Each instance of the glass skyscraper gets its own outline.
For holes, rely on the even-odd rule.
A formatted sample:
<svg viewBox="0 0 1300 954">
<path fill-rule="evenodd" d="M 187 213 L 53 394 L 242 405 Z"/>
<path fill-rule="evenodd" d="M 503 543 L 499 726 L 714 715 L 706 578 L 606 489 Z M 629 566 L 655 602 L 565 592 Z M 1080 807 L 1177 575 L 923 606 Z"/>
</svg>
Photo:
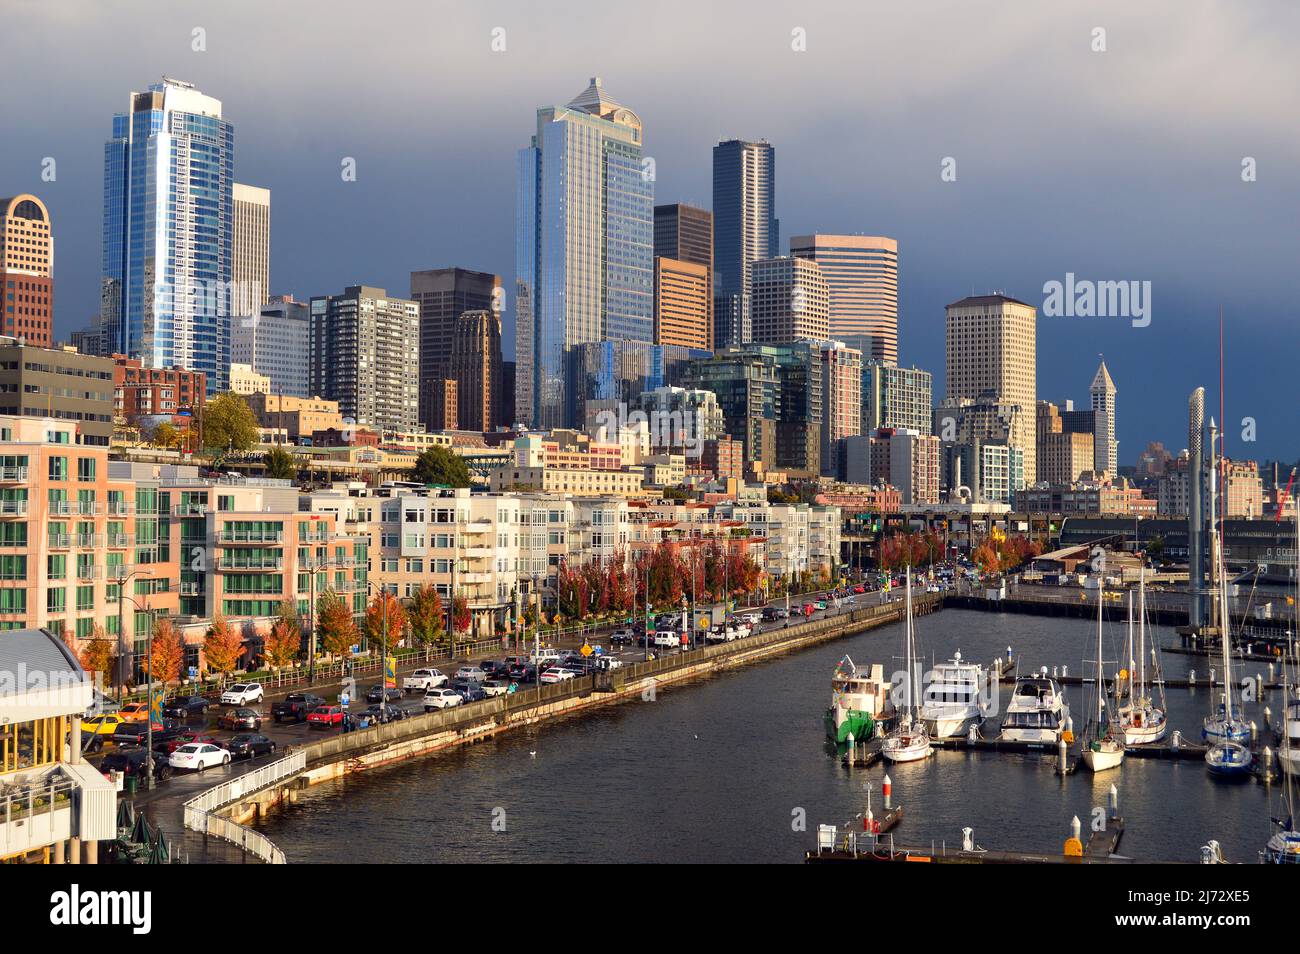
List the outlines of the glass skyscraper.
<svg viewBox="0 0 1300 954">
<path fill-rule="evenodd" d="M 140 359 L 146 367 L 167 368 L 176 365 L 205 373 L 209 395 L 225 389 L 229 365 L 228 327 L 232 269 L 234 154 L 233 126 L 222 118 L 221 103 L 183 82 L 165 78 L 142 93 L 132 93 L 129 113 L 115 115 L 104 155 L 103 245 L 100 328 L 104 349 Z"/>
<path fill-rule="evenodd" d="M 581 393 L 574 349 L 583 344 L 608 340 L 653 341 L 653 175 L 643 166 L 641 121 L 637 115 L 611 98 L 595 77 L 587 89 L 568 105 L 539 108 L 536 134 L 517 159 L 516 301 L 519 416 L 524 423 L 543 428 L 572 426 L 583 417 L 582 402 L 592 396 Z"/>
<path fill-rule="evenodd" d="M 775 216 L 775 152 L 770 143 L 730 140 L 717 143 L 713 151 L 713 172 L 714 348 L 738 346 L 751 340 L 750 313 L 748 294 L 750 265 L 756 260 L 777 258 L 779 254 L 779 223 Z"/>
</svg>

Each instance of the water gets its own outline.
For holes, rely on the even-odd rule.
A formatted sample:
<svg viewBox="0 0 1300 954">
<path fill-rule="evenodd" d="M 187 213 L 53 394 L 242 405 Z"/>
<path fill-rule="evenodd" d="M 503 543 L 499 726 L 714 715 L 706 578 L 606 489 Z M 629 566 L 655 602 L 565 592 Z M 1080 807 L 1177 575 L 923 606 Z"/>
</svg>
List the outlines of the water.
<svg viewBox="0 0 1300 954">
<path fill-rule="evenodd" d="M 886 767 L 846 771 L 826 744 L 822 722 L 833 666 L 847 652 L 859 665 L 879 662 L 892 672 L 903 650 L 900 624 L 658 692 L 655 702 L 632 701 L 505 734 L 499 738 L 373 773 L 313 787 L 297 805 L 273 814 L 263 828 L 293 862 L 797 862 L 813 844 L 818 823 L 843 824 L 864 809 L 866 781 L 878 795 Z M 1218 839 L 1229 859 L 1253 861 L 1270 834 L 1270 803 L 1276 814 L 1278 786 L 1215 781 L 1199 759 L 1181 762 L 1128 759 L 1114 772 L 1057 777 L 1053 759 L 988 753 L 938 752 L 927 761 L 887 768 L 907 816 L 894 835 L 901 845 L 960 844 L 962 827 L 973 827 L 977 843 L 986 848 L 1059 851 L 1074 814 L 1085 824 L 1115 782 L 1128 826 L 1120 850 L 1139 859 L 1193 861 L 1207 839 Z M 916 621 L 919 653 L 944 659 L 959 647 L 967 660 L 990 661 L 1012 645 L 1023 669 L 1065 664 L 1076 675 L 1092 650 L 1096 624 L 1079 620 L 947 610 Z M 1195 741 L 1211 701 L 1205 688 L 1168 691 L 1170 725 Z M 1166 653 L 1162 660 L 1168 678 L 1185 678 L 1190 667 L 1206 678 L 1208 660 Z M 1080 731 L 1087 689 L 1073 685 L 1065 690 Z M 1105 657 L 1119 656 L 1124 626 L 1107 623 Z M 1249 705 L 1245 716 L 1263 725 L 1261 705 Z M 1260 672 L 1260 663 L 1246 663 L 1245 673 Z M 1278 709 L 1278 693 L 1262 702 Z"/>
</svg>

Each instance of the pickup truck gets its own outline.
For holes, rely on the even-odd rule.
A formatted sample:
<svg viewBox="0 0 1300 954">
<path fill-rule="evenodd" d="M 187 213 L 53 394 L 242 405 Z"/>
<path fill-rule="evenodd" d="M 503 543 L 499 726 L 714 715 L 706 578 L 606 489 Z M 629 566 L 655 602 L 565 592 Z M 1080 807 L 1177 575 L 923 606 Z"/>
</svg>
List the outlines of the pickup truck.
<svg viewBox="0 0 1300 954">
<path fill-rule="evenodd" d="M 403 678 L 403 688 L 408 691 L 426 691 L 431 688 L 438 688 L 448 683 L 448 677 L 437 669 L 431 668 L 420 668 Z"/>
<path fill-rule="evenodd" d="M 285 699 L 272 704 L 271 711 L 274 722 L 278 724 L 284 721 L 304 722 L 311 711 L 315 708 L 326 704 L 324 699 L 311 693 L 301 692 L 295 692 L 288 695 Z"/>
</svg>

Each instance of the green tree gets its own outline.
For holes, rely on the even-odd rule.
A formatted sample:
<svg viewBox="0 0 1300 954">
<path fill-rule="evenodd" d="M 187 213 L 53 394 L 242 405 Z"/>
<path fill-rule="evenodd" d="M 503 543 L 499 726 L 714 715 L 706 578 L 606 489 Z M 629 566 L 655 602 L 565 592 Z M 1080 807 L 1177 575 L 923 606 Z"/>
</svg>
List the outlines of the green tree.
<svg viewBox="0 0 1300 954">
<path fill-rule="evenodd" d="M 407 612 L 407 618 L 413 636 L 417 643 L 426 648 L 430 647 L 445 637 L 445 629 L 444 624 L 445 614 L 439 594 L 433 585 L 427 585 L 419 588 L 412 597 L 410 606 Z"/>
<path fill-rule="evenodd" d="M 204 447 L 222 453 L 228 450 L 246 451 L 258 442 L 258 422 L 252 410 L 241 395 L 230 392 L 217 397 L 205 405 L 202 420 Z"/>
<path fill-rule="evenodd" d="M 272 448 L 263 458 L 267 476 L 274 479 L 293 480 L 297 477 L 297 467 L 294 455 L 283 448 L 278 446 Z"/>
<path fill-rule="evenodd" d="M 168 449 L 177 445 L 180 440 L 180 434 L 177 428 L 169 422 L 164 421 L 157 424 L 150 435 L 150 442 L 156 447 Z"/>
<path fill-rule="evenodd" d="M 437 484 L 452 487 L 470 487 L 470 475 L 468 467 L 464 459 L 444 446 L 434 446 L 421 453 L 415 462 L 413 476 L 415 481 L 426 484 Z"/>
</svg>

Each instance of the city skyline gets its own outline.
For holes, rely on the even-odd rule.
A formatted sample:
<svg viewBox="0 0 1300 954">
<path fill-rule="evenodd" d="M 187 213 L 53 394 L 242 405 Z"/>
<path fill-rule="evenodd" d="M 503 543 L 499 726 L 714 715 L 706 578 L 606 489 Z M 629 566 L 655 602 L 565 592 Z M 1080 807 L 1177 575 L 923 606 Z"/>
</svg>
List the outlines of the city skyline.
<svg viewBox="0 0 1300 954">
<path fill-rule="evenodd" d="M 691 77 L 651 70 L 655 54 L 689 56 L 695 41 L 651 33 L 627 39 L 610 12 L 585 32 L 608 47 L 582 58 L 529 56 L 543 40 L 566 55 L 582 48 L 537 18 L 501 6 L 455 26 L 466 48 L 457 81 L 457 142 L 475 147 L 455 150 L 418 131 L 367 143 L 416 93 L 395 89 L 395 106 L 361 115 L 355 133 L 327 135 L 333 106 L 348 110 L 383 81 L 310 69 L 302 78 L 276 72 L 289 87 L 282 103 L 264 99 L 246 57 L 209 57 L 192 49 L 192 31 L 203 19 L 207 49 L 231 42 L 233 14 L 166 12 L 121 48 L 86 50 L 88 67 L 100 70 L 92 94 L 66 92 L 70 77 L 55 76 L 53 93 L 68 105 L 57 126 L 26 111 L 0 150 L 8 194 L 34 193 L 50 206 L 56 244 L 55 333 L 62 340 L 97 310 L 102 124 L 129 91 L 174 74 L 219 100 L 240 135 L 236 179 L 272 189 L 277 208 L 272 292 L 304 299 L 358 282 L 401 290 L 408 271 L 456 264 L 513 276 L 513 157 L 519 130 L 542 103 L 561 100 L 598 73 L 646 121 L 646 154 L 656 159 L 655 202 L 709 206 L 710 150 L 724 138 L 767 139 L 780 153 L 777 214 L 783 235 L 832 232 L 890 235 L 907 251 L 900 275 L 900 361 L 942 373 L 942 306 L 966 294 L 1001 290 L 1041 307 L 1043 284 L 1073 274 L 1101 280 L 1149 279 L 1154 285 L 1154 321 L 1142 329 L 1125 320 L 1039 317 L 1039 373 L 1081 399 L 1100 352 L 1118 381 L 1143 382 L 1142 399 L 1123 402 L 1117 432 L 1126 465 L 1152 439 L 1177 452 L 1185 444 L 1178 421 L 1187 390 L 1217 377 L 1217 312 L 1227 306 L 1227 452 L 1239 457 L 1294 458 L 1287 411 L 1268 392 L 1286 371 L 1285 351 L 1272 345 L 1285 330 L 1290 287 L 1278 213 L 1296 193 L 1294 134 L 1266 120 L 1288 104 L 1285 92 L 1256 109 L 1250 90 L 1283 88 L 1284 51 L 1268 43 L 1265 21 L 1222 16 L 1204 7 L 1185 20 L 1159 25 L 1160 4 L 1140 12 L 1102 3 L 1087 20 L 1042 22 L 1026 7 L 995 56 L 1064 57 L 1072 67 L 1095 70 L 1094 91 L 1071 87 L 1063 104 L 1050 77 L 1031 92 L 957 65 L 930 79 L 914 66 L 898 66 L 928 110 L 925 123 L 907 124 L 899 107 L 859 106 L 875 124 L 871 137 L 837 124 L 834 156 L 814 145 L 822 108 L 801 117 L 744 95 L 722 69 L 709 68 L 710 97 L 686 96 Z M 770 48 L 772 82 L 820 89 L 843 73 L 851 40 L 816 14 L 765 10 L 753 23 L 735 26 L 723 58 Z M 33 10 L 31 33 L 61 31 L 48 44 L 70 50 L 91 45 L 99 15 L 89 8 L 72 23 Z M 342 218 L 369 208 L 393 227 L 379 242 L 329 229 L 331 204 Z M 1145 75 L 1144 56 L 1173 71 L 1181 85 L 1147 87 L 1136 103 L 1111 95 Z M 949 27 L 934 38 L 945 49 L 961 27 L 986 31 L 1010 25 L 1006 13 L 979 27 L 955 6 Z M 917 21 L 902 12 L 879 20 L 882 38 L 903 33 Z M 1088 47 L 1094 20 L 1108 24 L 1109 49 L 1103 54 Z M 1199 56 L 1229 63 L 1210 80 L 1190 71 Z M 514 300 L 505 311 L 506 358 L 514 349 Z M 357 161 L 357 181 L 342 182 L 338 163 L 349 155 Z M 1242 182 L 1242 158 L 1258 159 L 1258 181 Z M 491 32 L 500 22 L 506 31 L 506 51 L 493 54 Z M 956 158 L 956 182 L 941 181 L 940 161 Z M 1240 441 L 1245 416 L 1257 422 L 1257 442 Z M 806 29 L 806 52 L 791 50 L 793 28 Z M 46 156 L 59 163 L 54 182 L 40 180 Z M 448 115 L 436 94 L 423 103 L 435 117 Z M 298 126 L 284 136 L 287 102 Z M 719 99 L 733 107 L 721 118 L 711 106 Z M 296 17 L 295 4 L 266 17 Z M 1279 22 L 1296 15 L 1277 5 Z M 445 214 L 422 215 L 428 202 Z"/>
</svg>

